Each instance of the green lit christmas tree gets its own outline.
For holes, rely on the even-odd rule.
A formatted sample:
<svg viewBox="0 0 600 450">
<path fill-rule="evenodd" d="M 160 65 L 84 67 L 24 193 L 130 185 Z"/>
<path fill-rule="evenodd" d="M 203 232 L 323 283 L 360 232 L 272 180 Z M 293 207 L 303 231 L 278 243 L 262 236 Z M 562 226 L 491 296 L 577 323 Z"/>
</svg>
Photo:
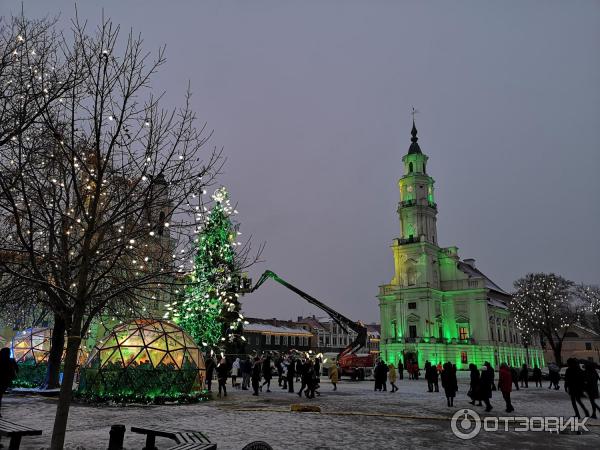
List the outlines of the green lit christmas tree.
<svg viewBox="0 0 600 450">
<path fill-rule="evenodd" d="M 177 323 L 194 338 L 199 345 L 205 348 L 231 348 L 240 343 L 243 317 L 240 313 L 240 304 L 238 300 L 239 280 L 235 248 L 236 244 L 237 231 L 231 219 L 231 215 L 234 211 L 229 202 L 229 196 L 225 188 L 218 188 L 213 195 L 214 206 L 207 214 L 196 241 L 197 247 L 193 271 L 190 275 L 190 282 L 186 288 L 183 298 L 178 302 L 174 318 Z"/>
</svg>

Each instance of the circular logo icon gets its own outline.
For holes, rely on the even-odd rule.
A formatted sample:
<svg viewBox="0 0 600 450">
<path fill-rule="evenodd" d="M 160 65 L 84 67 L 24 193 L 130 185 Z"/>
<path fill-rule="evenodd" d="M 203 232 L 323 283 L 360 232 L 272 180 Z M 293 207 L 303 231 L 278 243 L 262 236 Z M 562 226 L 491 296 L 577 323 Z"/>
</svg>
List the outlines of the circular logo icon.
<svg viewBox="0 0 600 450">
<path fill-rule="evenodd" d="M 471 439 L 479 434 L 482 425 L 481 423 L 479 414 L 473 410 L 469 409 L 460 409 L 453 414 L 451 421 L 451 428 L 454 435 L 459 438 L 465 440 Z"/>
</svg>

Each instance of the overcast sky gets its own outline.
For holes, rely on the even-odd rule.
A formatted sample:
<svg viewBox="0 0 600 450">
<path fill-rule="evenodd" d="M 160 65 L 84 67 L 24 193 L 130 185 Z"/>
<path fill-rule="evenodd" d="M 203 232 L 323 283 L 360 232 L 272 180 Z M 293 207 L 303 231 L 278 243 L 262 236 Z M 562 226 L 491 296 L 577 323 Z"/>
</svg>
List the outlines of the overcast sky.
<svg viewBox="0 0 600 450">
<path fill-rule="evenodd" d="M 422 151 L 430 157 L 428 171 L 436 181 L 439 243 L 443 246 L 457 245 L 463 258 L 475 258 L 479 268 L 507 290 L 515 279 L 531 271 L 553 271 L 578 282 L 600 283 L 600 215 L 600 1 L 326 1 L 322 0 L 224 1 L 105 0 L 78 4 L 80 15 L 92 24 L 99 22 L 102 11 L 125 29 L 142 33 L 149 51 L 166 44 L 168 61 L 154 81 L 157 90 L 167 90 L 167 100 L 173 105 L 182 99 L 188 79 L 194 92 L 193 103 L 199 117 L 215 130 L 212 144 L 224 147 L 229 161 L 222 179 L 238 206 L 242 232 L 258 243 L 266 240 L 265 261 L 250 272 L 255 279 L 268 268 L 353 319 L 378 320 L 377 287 L 390 281 L 394 269 L 390 243 L 399 235 L 397 179 L 402 175 L 401 159 L 410 145 L 411 105 L 421 111 L 416 117 Z M 243 301 L 246 315 L 287 319 L 316 311 L 284 288 L 271 282 Z M 27 16 L 60 15 L 65 25 L 74 12 L 74 1 L 24 1 Z M 18 13 L 22 0 L 1 0 L 0 14 Z"/>
</svg>

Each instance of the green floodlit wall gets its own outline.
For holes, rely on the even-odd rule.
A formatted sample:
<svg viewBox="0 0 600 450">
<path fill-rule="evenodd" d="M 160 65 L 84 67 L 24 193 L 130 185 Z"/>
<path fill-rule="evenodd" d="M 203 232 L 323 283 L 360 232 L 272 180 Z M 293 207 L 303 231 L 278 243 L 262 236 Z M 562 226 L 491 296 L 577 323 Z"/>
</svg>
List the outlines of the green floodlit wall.
<svg viewBox="0 0 600 450">
<path fill-rule="evenodd" d="M 455 364 L 459 370 L 467 370 L 470 363 L 480 367 L 487 361 L 491 363 L 496 368 L 502 363 L 507 363 L 511 366 L 520 366 L 527 363 L 529 367 L 546 367 L 542 349 L 536 348 L 524 349 L 524 347 L 496 346 L 485 345 L 437 344 L 422 343 L 418 344 L 408 344 L 396 343 L 394 344 L 381 344 L 381 357 L 388 363 L 397 364 L 404 354 L 416 353 L 419 367 L 424 367 L 425 362 L 429 361 L 433 364 L 449 362 Z M 462 352 L 466 352 L 466 362 L 462 362 Z M 528 354 L 530 360 L 526 362 Z"/>
</svg>

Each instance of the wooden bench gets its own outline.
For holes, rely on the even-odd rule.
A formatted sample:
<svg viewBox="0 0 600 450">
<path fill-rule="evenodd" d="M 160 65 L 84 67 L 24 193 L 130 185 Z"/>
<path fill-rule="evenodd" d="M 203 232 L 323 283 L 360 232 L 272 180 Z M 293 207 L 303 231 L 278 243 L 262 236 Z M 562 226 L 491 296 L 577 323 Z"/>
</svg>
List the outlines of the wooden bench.
<svg viewBox="0 0 600 450">
<path fill-rule="evenodd" d="M 156 437 L 164 437 L 174 440 L 177 445 L 170 447 L 173 450 L 216 450 L 217 445 L 213 443 L 202 433 L 197 431 L 183 430 L 164 430 L 136 427 L 131 427 L 132 432 L 146 435 L 146 443 L 143 450 L 158 450 L 155 444 Z"/>
<path fill-rule="evenodd" d="M 41 435 L 43 430 L 38 430 L 27 427 L 22 425 L 16 424 L 0 418 L 0 436 L 6 436 L 10 438 L 9 450 L 18 450 L 20 446 L 21 440 L 23 436 L 28 436 Z"/>
</svg>

